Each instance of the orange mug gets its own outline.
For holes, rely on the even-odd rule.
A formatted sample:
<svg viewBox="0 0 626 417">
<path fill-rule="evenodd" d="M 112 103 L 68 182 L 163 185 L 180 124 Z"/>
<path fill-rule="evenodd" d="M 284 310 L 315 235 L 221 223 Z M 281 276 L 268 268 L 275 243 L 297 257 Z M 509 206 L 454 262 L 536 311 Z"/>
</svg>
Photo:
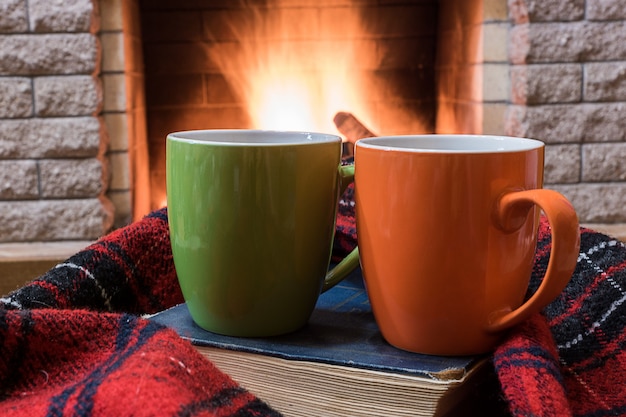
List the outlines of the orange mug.
<svg viewBox="0 0 626 417">
<path fill-rule="evenodd" d="M 521 322 L 556 298 L 569 281 L 576 265 L 580 242 L 580 235 L 577 216 L 570 202 L 559 193 L 542 188 L 544 164 L 544 143 L 537 140 L 497 136 L 453 135 L 414 135 L 370 138 L 357 141 L 355 148 L 355 194 L 357 231 L 361 263 L 367 291 L 375 318 L 384 338 L 395 347 L 414 352 L 441 355 L 467 355 L 485 353 L 493 349 L 505 330 Z M 534 261 L 539 217 L 542 209 L 550 223 L 552 232 L 552 249 L 547 271 L 538 290 L 525 302 Z"/>
</svg>

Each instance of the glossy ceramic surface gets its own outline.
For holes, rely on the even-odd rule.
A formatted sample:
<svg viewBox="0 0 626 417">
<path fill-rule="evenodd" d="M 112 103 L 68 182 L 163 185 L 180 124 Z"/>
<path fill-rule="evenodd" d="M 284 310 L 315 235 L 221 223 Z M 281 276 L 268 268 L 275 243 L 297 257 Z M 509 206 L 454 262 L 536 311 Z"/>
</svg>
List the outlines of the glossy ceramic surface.
<svg viewBox="0 0 626 417">
<path fill-rule="evenodd" d="M 493 348 L 503 330 L 520 322 L 552 301 L 569 281 L 578 257 L 579 232 L 576 214 L 570 203 L 557 192 L 542 189 L 544 154 L 543 142 L 525 139 L 482 136 L 427 135 L 365 139 L 356 143 L 355 158 L 356 172 L 355 179 L 357 222 L 360 256 L 368 293 L 376 319 L 386 340 L 397 347 L 414 352 L 443 355 L 461 355 L 483 353 Z M 549 266 L 542 285 L 529 302 L 523 303 L 533 264 L 540 206 L 551 222 L 554 242 Z"/>
<path fill-rule="evenodd" d="M 182 291 L 194 321 L 205 329 L 218 333 L 237 336 L 268 336 L 292 331 L 306 324 L 324 284 L 330 258 L 338 198 L 341 186 L 352 180 L 353 170 L 340 168 L 341 139 L 336 136 L 302 132 L 280 132 L 230 130 L 183 132 L 169 135 L 166 143 L 168 212 L 174 261 Z M 329 276 L 335 283 L 359 264 L 356 253 Z"/>
</svg>

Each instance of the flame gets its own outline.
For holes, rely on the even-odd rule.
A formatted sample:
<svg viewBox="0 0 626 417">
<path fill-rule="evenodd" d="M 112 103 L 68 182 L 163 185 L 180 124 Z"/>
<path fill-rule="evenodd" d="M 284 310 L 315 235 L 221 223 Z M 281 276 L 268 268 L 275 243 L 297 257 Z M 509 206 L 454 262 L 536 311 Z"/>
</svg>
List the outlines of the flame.
<svg viewBox="0 0 626 417">
<path fill-rule="evenodd" d="M 316 0 L 312 0 L 310 7 L 289 7 L 290 0 L 273 0 L 265 7 L 246 5 L 246 15 L 249 20 L 233 19 L 227 22 L 234 36 L 234 41 L 228 44 L 217 42 L 209 51 L 210 59 L 217 64 L 231 86 L 243 100 L 251 120 L 252 128 L 264 129 L 336 132 L 332 119 L 337 112 L 349 110 L 373 128 L 377 127 L 371 106 L 368 102 L 364 80 L 359 75 L 359 54 L 376 53 L 356 48 L 363 45 L 346 39 L 362 39 L 364 34 L 357 7 L 342 8 L 353 11 L 341 23 L 341 36 L 325 31 L 322 27 L 334 27 L 330 23 L 321 22 L 320 6 Z"/>
<path fill-rule="evenodd" d="M 314 109 L 319 108 L 316 103 L 305 83 L 300 80 L 289 78 L 283 80 L 267 77 L 266 81 L 260 81 L 258 90 L 250 103 L 251 107 L 250 111 L 255 125 L 263 129 L 298 130 L 304 128 L 310 130 L 316 130 Z"/>
</svg>

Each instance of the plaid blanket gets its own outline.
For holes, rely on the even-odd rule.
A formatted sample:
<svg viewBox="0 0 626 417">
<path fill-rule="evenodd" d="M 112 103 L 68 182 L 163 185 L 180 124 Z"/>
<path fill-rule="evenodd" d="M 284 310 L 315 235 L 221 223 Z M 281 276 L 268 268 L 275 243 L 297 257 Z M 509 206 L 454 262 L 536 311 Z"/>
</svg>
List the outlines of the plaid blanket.
<svg viewBox="0 0 626 417">
<path fill-rule="evenodd" d="M 218 370 L 171 330 L 141 318 L 141 314 L 157 312 L 182 301 L 170 251 L 166 209 L 160 209 L 139 221 L 109 234 L 22 288 L 0 299 L 0 415 L 7 416 L 275 416 L 279 414 Z M 508 413 L 514 416 L 626 416 L 626 303 L 626 249 L 621 242 L 590 230 L 582 229 L 579 262 L 571 282 L 561 296 L 538 315 L 512 331 L 494 353 L 493 360 Z M 354 247 L 356 240 L 351 187 L 340 202 L 334 255 L 338 258 Z M 542 221 L 531 291 L 536 288 L 547 265 L 551 245 L 549 225 Z"/>
<path fill-rule="evenodd" d="M 626 247 L 622 242 L 605 235 L 583 228 L 581 232 L 581 244 L 578 263 L 571 280 L 560 296 L 542 312 L 515 330 L 497 349 L 494 355 L 494 364 L 512 415 L 517 416 L 626 416 L 626 289 Z M 543 221 L 540 226 L 536 259 L 531 284 L 531 291 L 536 290 L 547 267 L 551 245 L 549 225 Z"/>
<path fill-rule="evenodd" d="M 0 416 L 224 416 L 251 417 L 279 416 L 280 414 L 241 387 L 198 353 L 192 345 L 178 337 L 174 331 L 139 316 L 144 313 L 154 313 L 183 301 L 172 261 L 166 209 L 152 213 L 142 220 L 108 235 L 83 250 L 24 287 L 0 299 Z"/>
</svg>

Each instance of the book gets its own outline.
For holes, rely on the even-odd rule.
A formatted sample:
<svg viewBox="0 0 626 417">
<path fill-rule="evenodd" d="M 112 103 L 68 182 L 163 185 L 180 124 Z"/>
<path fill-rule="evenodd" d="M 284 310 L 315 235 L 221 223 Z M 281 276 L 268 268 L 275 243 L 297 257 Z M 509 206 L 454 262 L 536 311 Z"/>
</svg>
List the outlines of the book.
<svg viewBox="0 0 626 417">
<path fill-rule="evenodd" d="M 407 352 L 389 345 L 382 337 L 373 317 L 359 268 L 341 283 L 321 295 L 307 325 L 295 332 L 285 335 L 263 338 L 243 338 L 220 335 L 202 329 L 193 322 L 184 303 L 152 316 L 151 319 L 174 329 L 182 337 L 192 342 L 201 353 L 237 382 L 287 417 L 336 416 L 455 416 L 498 415 L 497 385 L 488 357 L 444 357 Z"/>
</svg>

